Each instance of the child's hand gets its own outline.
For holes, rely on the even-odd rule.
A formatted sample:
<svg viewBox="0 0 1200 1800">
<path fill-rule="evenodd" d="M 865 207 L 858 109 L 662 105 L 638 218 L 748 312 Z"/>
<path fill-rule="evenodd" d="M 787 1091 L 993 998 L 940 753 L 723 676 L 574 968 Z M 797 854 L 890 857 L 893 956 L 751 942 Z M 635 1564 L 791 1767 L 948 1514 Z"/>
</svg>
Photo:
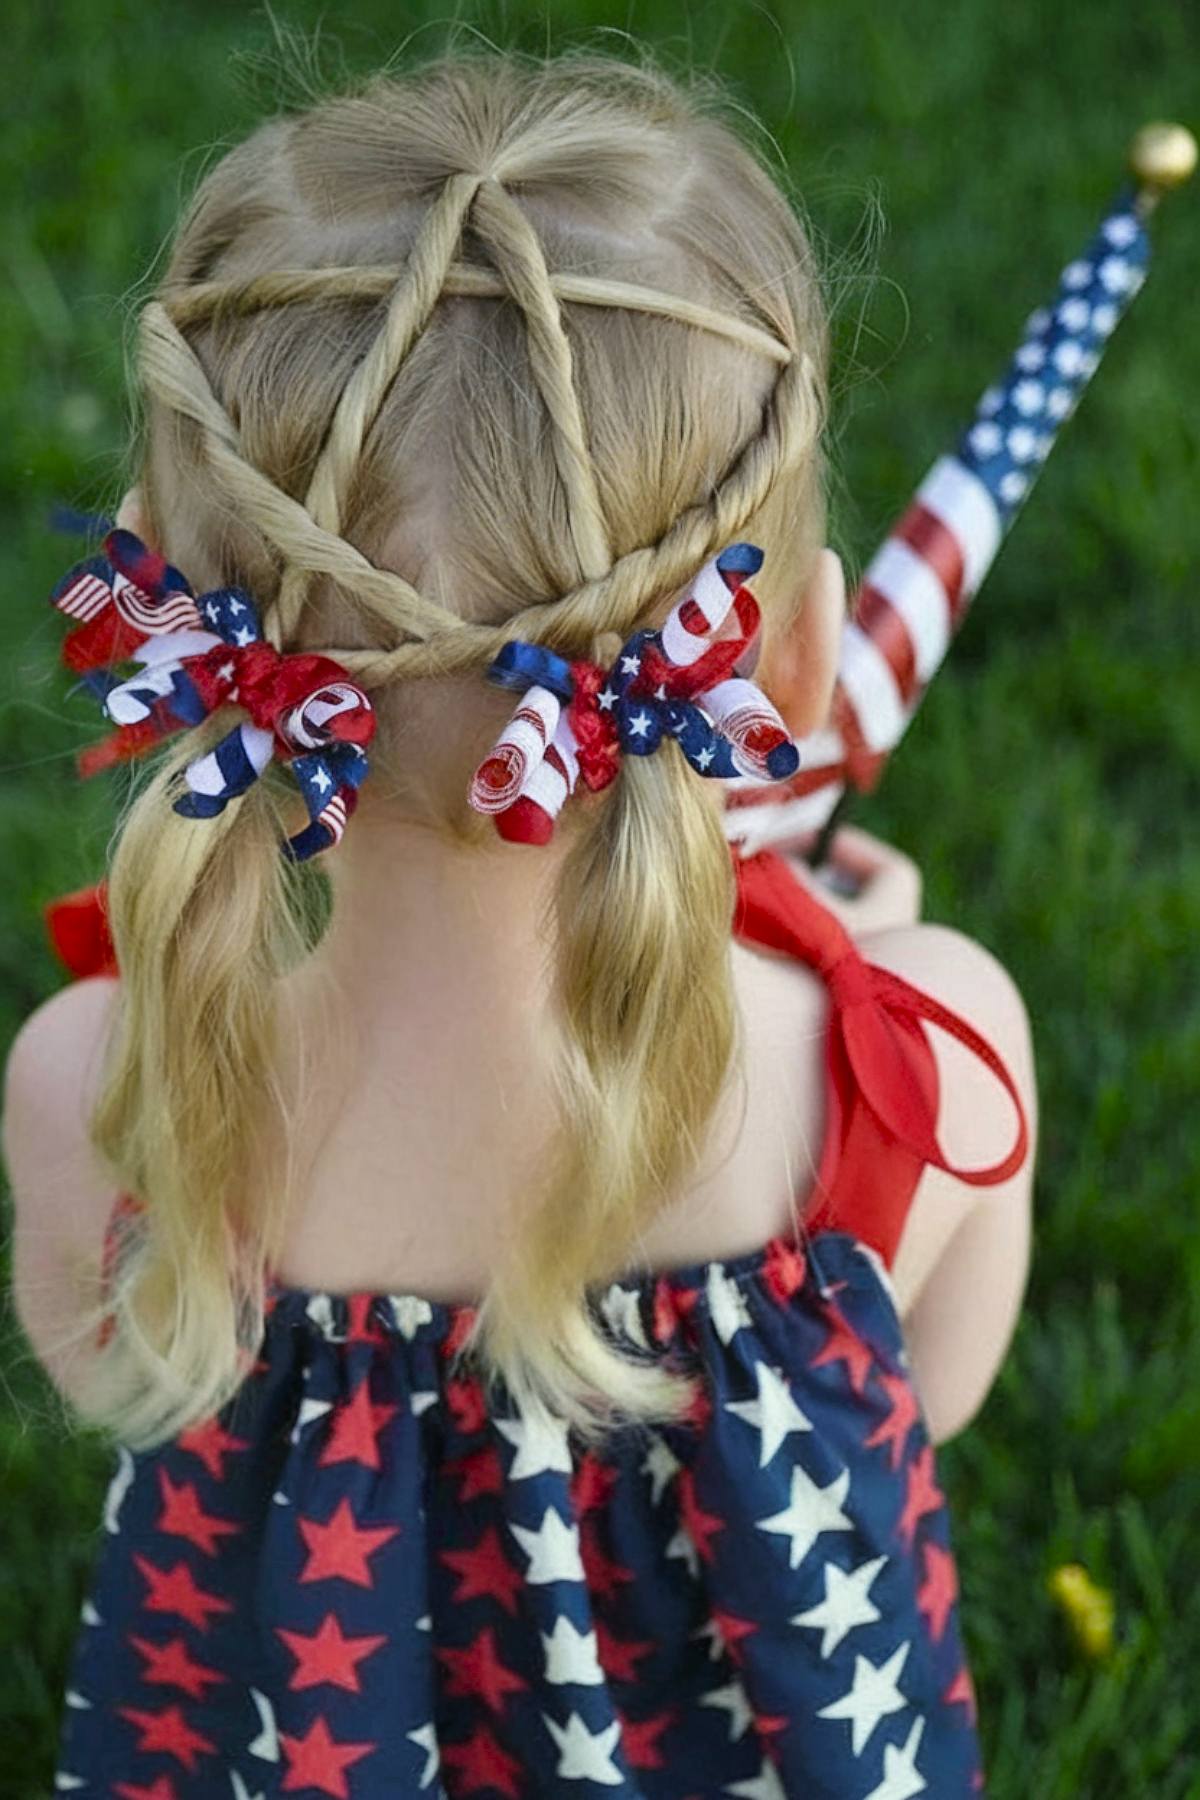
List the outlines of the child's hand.
<svg viewBox="0 0 1200 1800">
<path fill-rule="evenodd" d="M 915 925 L 921 914 L 922 880 L 919 868 L 908 856 L 857 827 L 841 825 L 835 833 L 828 862 L 817 872 L 803 859 L 816 838 L 815 832 L 789 846 L 788 863 L 854 936 L 899 926 Z"/>
</svg>

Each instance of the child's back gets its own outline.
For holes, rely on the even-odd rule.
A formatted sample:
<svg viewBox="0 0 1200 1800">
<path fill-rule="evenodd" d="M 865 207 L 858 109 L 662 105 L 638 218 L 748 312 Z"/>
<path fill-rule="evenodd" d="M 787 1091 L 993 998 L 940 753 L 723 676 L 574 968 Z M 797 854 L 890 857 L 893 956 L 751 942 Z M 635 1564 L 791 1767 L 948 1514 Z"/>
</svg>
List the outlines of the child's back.
<svg viewBox="0 0 1200 1800">
<path fill-rule="evenodd" d="M 914 1380 L 898 1318 L 940 1285 L 942 1341 L 927 1352 L 936 1393 L 961 1414 L 988 1383 L 1023 1276 L 1021 1176 L 978 1202 L 880 1125 L 899 1102 L 893 1082 L 828 1077 L 863 963 L 842 929 L 779 857 L 767 853 L 742 866 L 734 966 L 747 1042 L 747 1105 L 739 1128 L 730 1112 L 721 1169 L 682 1198 L 644 1249 L 650 1272 L 610 1286 L 600 1303 L 609 1330 L 638 1348 L 685 1349 L 707 1376 L 695 1422 L 615 1437 L 596 1452 L 500 1406 L 450 1361 L 470 1311 L 443 1301 L 476 1292 L 496 1245 L 498 1184 L 536 1147 L 537 1110 L 482 1149 L 474 1126 L 502 1065 L 469 1040 L 459 1015 L 455 1083 L 445 1081 L 453 985 L 443 970 L 437 1019 L 358 994 L 367 1079 L 331 1125 L 282 1260 L 259 1365 L 225 1414 L 147 1455 L 122 1453 L 103 1513 L 107 1533 L 71 1678 L 59 1776 L 110 1780 L 183 1795 L 314 1787 L 357 1796 L 437 1790 L 437 1748 L 447 1793 L 555 1794 L 578 1780 L 645 1795 L 756 1794 L 969 1793 L 978 1762 L 948 1522 L 936 1476 L 920 1369 Z M 870 957 L 893 970 L 938 962 L 943 1003 L 967 990 L 1027 1084 L 1019 1005 L 992 959 L 949 932 L 920 927 L 874 934 Z M 937 1099 L 936 1063 L 903 1030 L 919 988 L 866 1003 L 900 1029 L 950 1150 L 962 1141 L 961 1080 Z M 73 989 L 42 1020 L 43 1057 L 75 1001 L 74 1053 L 85 1065 L 97 1046 L 95 994 Z M 986 1285 L 945 1252 L 949 1203 L 992 1238 Z M 1011 1134 L 1012 1105 L 990 1075 L 972 1122 L 977 1147 Z M 443 1121 L 412 1160 L 414 1120 Z M 888 1279 L 898 1253 L 912 1273 L 899 1293 Z M 314 1116 L 328 1097 L 300 1088 L 293 1093 Z M 809 1229 L 795 1236 L 789 1210 L 797 1201 Z M 134 1215 L 120 1207 L 109 1245 Z"/>
<path fill-rule="evenodd" d="M 48 1005 L 25 1034 L 11 1066 L 7 1146 L 17 1196 L 17 1300 L 36 1347 L 120 1446 L 68 1695 L 58 1783 L 157 1799 L 303 1792 L 954 1797 L 980 1785 L 972 1698 L 929 1428 L 953 1429 L 975 1410 L 1002 1351 L 1023 1280 L 1029 1157 L 1009 1064 L 1031 1112 L 1024 1015 L 1008 981 L 986 954 L 951 933 L 914 928 L 869 939 L 869 961 L 781 856 L 736 862 L 733 954 L 720 787 L 695 773 L 733 774 L 698 703 L 757 721 L 743 740 L 789 747 L 779 716 L 747 679 L 759 605 L 743 583 L 751 529 L 769 543 L 763 616 L 775 626 L 758 679 L 799 643 L 806 676 L 787 686 L 788 728 L 820 724 L 828 669 L 812 623 L 834 590 L 812 571 L 820 543 L 824 330 L 807 245 L 780 195 L 721 127 L 688 110 L 668 83 L 580 65 L 526 72 L 501 60 L 271 126 L 206 181 L 145 337 L 153 400 L 143 527 L 166 557 L 212 582 L 194 615 L 173 572 L 133 540 L 69 587 L 92 635 L 133 586 L 139 618 L 168 597 L 194 628 L 222 620 L 202 655 L 176 645 L 179 667 L 148 660 L 122 704 L 242 707 L 254 723 L 174 758 L 187 799 L 157 775 L 125 824 L 111 880 L 118 983 L 88 983 Z M 295 890 L 284 890 L 265 725 L 372 713 L 354 677 L 378 691 L 377 773 L 330 861 L 329 930 L 301 948 Z M 564 702 L 531 684 L 523 702 L 545 754 L 502 830 L 526 849 L 481 842 L 463 802 L 470 771 L 496 732 L 473 658 L 545 608 L 546 643 L 516 642 Z M 52 1340 L 76 1313 L 66 1271 L 100 1236 L 113 1198 L 90 1141 L 122 1175 L 109 1233 L 101 1353 L 76 1384 Z M 312 824 L 302 841 L 336 844 L 357 799 L 355 785 L 312 799 L 360 739 L 301 758 Z M 254 588 L 281 660 L 231 610 Z M 311 675 L 299 653 L 313 645 L 351 644 Z"/>
</svg>

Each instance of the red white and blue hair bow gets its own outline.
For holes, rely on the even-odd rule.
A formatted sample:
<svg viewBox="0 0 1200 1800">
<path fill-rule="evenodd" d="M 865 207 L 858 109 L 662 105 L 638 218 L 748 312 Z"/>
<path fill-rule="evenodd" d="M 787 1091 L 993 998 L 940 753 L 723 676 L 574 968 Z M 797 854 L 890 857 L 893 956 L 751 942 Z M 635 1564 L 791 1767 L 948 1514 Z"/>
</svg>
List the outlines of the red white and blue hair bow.
<svg viewBox="0 0 1200 1800">
<path fill-rule="evenodd" d="M 581 779 L 591 791 L 600 791 L 616 777 L 619 754 L 649 755 L 669 736 L 674 737 L 691 767 L 704 777 L 785 780 L 799 768 L 799 752 L 778 711 L 749 677 L 757 660 L 758 604 L 743 582 L 760 569 L 764 554 L 750 543 L 733 544 L 705 565 L 661 629 L 634 632 L 609 670 L 587 660 L 568 661 L 545 646 L 517 639 L 508 641 L 486 671 L 488 680 L 524 694 L 502 734 L 474 774 L 467 797 L 474 810 L 493 814 L 499 835 L 509 841 L 542 844 L 549 840 L 562 807 Z"/>
<path fill-rule="evenodd" d="M 128 530 L 115 529 L 105 538 L 102 552 L 69 571 L 50 599 L 55 607 L 79 623 L 62 644 L 61 659 L 96 697 L 118 728 L 108 739 L 79 753 L 76 766 L 84 778 L 113 763 L 136 756 L 171 732 L 196 725 L 220 705 L 237 703 L 250 715 L 206 754 L 188 763 L 180 778 L 187 791 L 173 802 L 175 812 L 193 818 L 212 817 L 251 786 L 274 755 L 287 761 L 301 788 L 311 822 L 279 847 L 289 860 L 302 861 L 339 842 L 369 767 L 364 747 L 374 735 L 377 719 L 368 697 L 338 662 L 316 653 L 281 653 L 264 640 L 255 602 L 245 590 L 229 586 L 197 596 L 184 576 Z M 123 678 L 113 673 L 113 663 L 140 664 L 137 674 Z"/>
</svg>

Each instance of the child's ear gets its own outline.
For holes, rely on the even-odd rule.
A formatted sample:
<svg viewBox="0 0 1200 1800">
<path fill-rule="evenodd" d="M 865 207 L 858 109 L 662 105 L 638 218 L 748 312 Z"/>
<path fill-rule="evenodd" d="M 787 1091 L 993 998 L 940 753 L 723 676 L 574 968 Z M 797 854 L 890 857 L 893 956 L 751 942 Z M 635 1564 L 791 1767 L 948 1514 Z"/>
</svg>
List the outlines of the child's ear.
<svg viewBox="0 0 1200 1800">
<path fill-rule="evenodd" d="M 770 660 L 754 677 L 781 713 L 794 737 L 801 738 L 827 725 L 838 666 L 842 630 L 846 614 L 846 584 L 842 561 L 828 546 L 820 551 L 798 615 L 786 636 L 771 646 Z"/>
<path fill-rule="evenodd" d="M 134 485 L 127 490 L 121 501 L 115 521 L 117 527 L 131 531 L 144 542 L 149 543 L 148 528 L 143 499 L 140 486 Z"/>
</svg>

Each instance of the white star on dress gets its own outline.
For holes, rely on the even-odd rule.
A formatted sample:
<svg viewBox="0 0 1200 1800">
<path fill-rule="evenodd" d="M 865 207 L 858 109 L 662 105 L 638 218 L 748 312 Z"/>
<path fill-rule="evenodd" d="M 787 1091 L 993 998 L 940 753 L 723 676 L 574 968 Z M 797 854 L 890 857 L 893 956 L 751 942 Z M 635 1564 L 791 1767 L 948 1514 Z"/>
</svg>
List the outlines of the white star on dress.
<svg viewBox="0 0 1200 1800">
<path fill-rule="evenodd" d="M 789 1800 L 775 1766 L 764 1760 L 759 1775 L 727 1787 L 722 1791 L 726 1796 L 736 1797 L 740 1800 Z"/>
<path fill-rule="evenodd" d="M 427 1761 L 419 1781 L 420 1789 L 428 1787 L 435 1777 L 440 1767 L 440 1757 L 433 1724 L 431 1722 L 419 1728 L 406 1733 L 406 1738 L 427 1755 Z"/>
<path fill-rule="evenodd" d="M 758 1359 L 755 1370 L 758 1389 L 757 1399 L 726 1403 L 726 1409 L 758 1429 L 761 1435 L 759 1467 L 766 1467 L 777 1453 L 787 1435 L 794 1431 L 812 1430 L 811 1422 L 796 1403 L 787 1382 L 780 1372 Z"/>
<path fill-rule="evenodd" d="M 660 683 L 659 687 L 655 691 L 655 697 L 664 701 L 667 697 L 665 683 Z"/>
<path fill-rule="evenodd" d="M 227 597 L 227 607 L 230 612 L 236 615 L 245 609 L 242 603 L 232 594 Z"/>
<path fill-rule="evenodd" d="M 510 1528 L 521 1547 L 531 1559 L 525 1577 L 529 1584 L 546 1584 L 558 1581 L 582 1582 L 585 1578 L 580 1551 L 578 1528 L 567 1523 L 553 1507 L 547 1507 L 540 1527 L 535 1530 L 512 1524 Z"/>
<path fill-rule="evenodd" d="M 910 1641 L 899 1646 L 886 1663 L 876 1667 L 862 1654 L 856 1655 L 852 1686 L 842 1697 L 818 1711 L 817 1716 L 833 1720 L 850 1719 L 852 1728 L 851 1748 L 855 1756 L 859 1756 L 882 1717 L 904 1708 L 907 1702 L 894 1683 L 903 1666 L 911 1646 Z"/>
<path fill-rule="evenodd" d="M 397 1294 L 389 1296 L 394 1323 L 405 1339 L 411 1342 L 420 1326 L 433 1322 L 433 1312 L 431 1304 L 419 1296 L 408 1294 Z"/>
<path fill-rule="evenodd" d="M 550 1415 L 532 1410 L 514 1419 L 495 1418 L 496 1430 L 518 1451 L 509 1469 L 510 1478 L 517 1481 L 546 1472 L 572 1473 L 573 1463 L 566 1427 Z"/>
<path fill-rule="evenodd" d="M 80 1617 L 85 1625 L 98 1625 L 104 1622 L 90 1598 L 85 1598 L 82 1605 Z"/>
<path fill-rule="evenodd" d="M 252 1795 L 249 1789 L 238 1771 L 231 1769 L 230 1774 L 235 1800 L 265 1800 L 265 1796 L 261 1791 L 256 1795 Z"/>
<path fill-rule="evenodd" d="M 609 711 L 615 703 L 617 696 L 616 692 L 606 685 L 597 695 L 597 699 L 600 710 Z"/>
<path fill-rule="evenodd" d="M 219 678 L 227 681 L 232 679 L 235 673 L 235 665 L 231 662 L 227 662 L 216 671 Z"/>
<path fill-rule="evenodd" d="M 635 655 L 621 657 L 622 672 L 628 674 L 636 674 L 640 668 L 640 657 Z"/>
<path fill-rule="evenodd" d="M 432 1406 L 437 1403 L 439 1396 L 435 1390 L 417 1390 L 410 1393 L 410 1405 L 413 1415 L 418 1417 Z"/>
<path fill-rule="evenodd" d="M 906 1800 L 926 1790 L 927 1784 L 915 1767 L 915 1758 L 926 1720 L 919 1716 L 915 1720 L 902 1750 L 893 1744 L 884 1745 L 883 1760 L 884 1774 L 881 1781 L 864 1800 Z"/>
<path fill-rule="evenodd" d="M 640 1466 L 641 1472 L 650 1476 L 652 1484 L 651 1502 L 657 1506 L 665 1490 L 682 1466 L 664 1439 L 660 1437 L 653 1437 L 646 1455 Z"/>
<path fill-rule="evenodd" d="M 854 1529 L 853 1523 L 840 1508 L 850 1488 L 850 1472 L 846 1469 L 823 1488 L 818 1486 L 801 1466 L 793 1467 L 790 1503 L 786 1509 L 756 1522 L 760 1530 L 786 1535 L 790 1538 L 790 1567 L 798 1568 L 822 1532 Z"/>
<path fill-rule="evenodd" d="M 642 737 L 646 736 L 649 730 L 650 724 L 649 716 L 640 712 L 631 719 L 629 727 L 631 735 Z"/>
<path fill-rule="evenodd" d="M 695 762 L 703 769 L 706 769 L 714 759 L 714 753 L 709 747 L 705 747 L 696 754 Z"/>
<path fill-rule="evenodd" d="M 65 1704 L 72 1709 L 83 1710 L 90 1710 L 93 1703 L 79 1692 L 73 1689 L 67 1689 L 64 1694 Z"/>
<path fill-rule="evenodd" d="M 710 1317 L 722 1343 L 728 1345 L 738 1330 L 749 1326 L 752 1322 L 742 1290 L 734 1279 L 726 1275 L 723 1263 L 715 1262 L 709 1266 L 706 1289 Z"/>
<path fill-rule="evenodd" d="M 719 1708 L 728 1712 L 730 1741 L 735 1741 L 744 1735 L 753 1723 L 753 1713 L 741 1683 L 735 1681 L 700 1697 L 700 1705 Z"/>
<path fill-rule="evenodd" d="M 248 644 L 254 641 L 254 633 L 247 627 L 241 627 L 235 634 L 235 643 L 240 647 L 244 647 Z"/>
<path fill-rule="evenodd" d="M 699 1574 L 699 1556 L 694 1541 L 685 1529 L 681 1527 L 668 1542 L 665 1553 L 668 1558 L 678 1558 L 684 1561 L 691 1576 L 695 1579 Z"/>
<path fill-rule="evenodd" d="M 304 1397 L 301 1402 L 289 1441 L 294 1444 L 298 1443 L 303 1427 L 331 1410 L 332 1402 Z"/>
<path fill-rule="evenodd" d="M 323 793 L 332 785 L 331 780 L 323 767 L 318 765 L 311 777 L 312 783 Z"/>
<path fill-rule="evenodd" d="M 259 1715 L 261 1729 L 258 1735 L 247 1747 L 250 1754 L 278 1763 L 280 1759 L 280 1749 L 274 1711 L 268 1698 L 252 1686 L 250 1692 Z"/>
<path fill-rule="evenodd" d="M 868 1597 L 870 1587 L 889 1559 L 885 1556 L 880 1556 L 848 1572 L 831 1563 L 825 1564 L 825 1599 L 801 1614 L 792 1615 L 792 1625 L 823 1629 L 821 1656 L 826 1659 L 856 1625 L 876 1622 L 882 1615 Z"/>
<path fill-rule="evenodd" d="M 545 1676 L 553 1684 L 576 1683 L 583 1685 L 603 1685 L 606 1678 L 598 1659 L 598 1649 L 595 1631 L 582 1632 L 575 1627 L 565 1615 L 559 1614 L 551 1634 L 541 1634 L 545 1657 Z"/>
<path fill-rule="evenodd" d="M 615 1720 L 597 1734 L 590 1733 L 581 1717 L 572 1712 L 564 1728 L 543 1713 L 543 1720 L 555 1740 L 560 1753 L 557 1774 L 561 1779 L 590 1780 L 608 1786 L 624 1785 L 624 1777 L 611 1759 L 621 1735 L 620 1722 Z"/>
</svg>

